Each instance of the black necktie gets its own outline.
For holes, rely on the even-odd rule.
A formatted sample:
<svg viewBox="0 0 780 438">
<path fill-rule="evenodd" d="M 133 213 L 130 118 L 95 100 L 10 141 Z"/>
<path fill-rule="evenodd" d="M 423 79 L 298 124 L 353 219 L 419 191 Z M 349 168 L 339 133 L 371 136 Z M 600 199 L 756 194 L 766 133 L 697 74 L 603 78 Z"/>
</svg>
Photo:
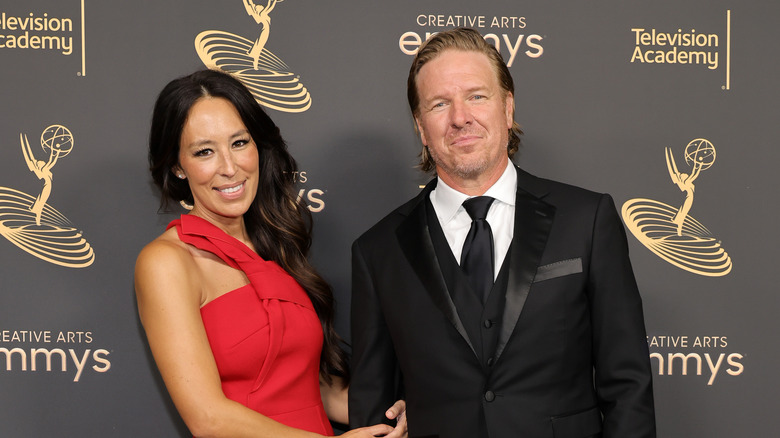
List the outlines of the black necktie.
<svg viewBox="0 0 780 438">
<path fill-rule="evenodd" d="M 469 280 L 480 301 L 485 302 L 494 282 L 493 267 L 493 238 L 490 226 L 485 218 L 494 198 L 485 196 L 479 196 L 464 201 L 463 205 L 472 220 L 471 227 L 466 237 L 461 255 L 461 267 Z"/>
</svg>

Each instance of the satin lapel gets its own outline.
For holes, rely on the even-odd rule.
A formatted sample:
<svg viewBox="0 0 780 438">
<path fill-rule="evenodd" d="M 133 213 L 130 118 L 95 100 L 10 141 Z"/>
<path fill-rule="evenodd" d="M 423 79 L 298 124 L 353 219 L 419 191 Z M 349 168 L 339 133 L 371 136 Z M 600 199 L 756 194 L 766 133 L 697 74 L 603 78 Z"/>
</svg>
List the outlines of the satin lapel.
<svg viewBox="0 0 780 438">
<path fill-rule="evenodd" d="M 505 304 L 501 327 L 495 355 L 496 361 L 500 357 L 514 330 L 525 303 L 548 238 L 555 212 L 555 208 L 522 189 L 522 178 L 519 178 L 515 209 L 515 218 L 513 242 L 511 246 L 510 267 Z"/>
<path fill-rule="evenodd" d="M 427 194 L 431 191 L 426 188 L 420 201 L 414 208 L 406 219 L 399 227 L 396 232 L 400 246 L 421 282 L 435 303 L 465 340 L 476 356 L 476 352 L 459 317 L 455 306 L 450 296 L 443 276 L 440 267 L 429 232 L 426 211 Z"/>
</svg>

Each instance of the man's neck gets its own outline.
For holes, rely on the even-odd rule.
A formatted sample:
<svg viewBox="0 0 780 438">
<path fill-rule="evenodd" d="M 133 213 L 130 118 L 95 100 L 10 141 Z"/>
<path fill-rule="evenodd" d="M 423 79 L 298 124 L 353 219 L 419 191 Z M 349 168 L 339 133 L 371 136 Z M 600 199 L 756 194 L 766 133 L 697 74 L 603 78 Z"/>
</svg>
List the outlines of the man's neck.
<svg viewBox="0 0 780 438">
<path fill-rule="evenodd" d="M 500 179 L 506 169 L 508 157 L 499 165 L 495 166 L 480 174 L 472 178 L 464 178 L 437 171 L 437 176 L 451 188 L 469 196 L 481 196 Z"/>
</svg>

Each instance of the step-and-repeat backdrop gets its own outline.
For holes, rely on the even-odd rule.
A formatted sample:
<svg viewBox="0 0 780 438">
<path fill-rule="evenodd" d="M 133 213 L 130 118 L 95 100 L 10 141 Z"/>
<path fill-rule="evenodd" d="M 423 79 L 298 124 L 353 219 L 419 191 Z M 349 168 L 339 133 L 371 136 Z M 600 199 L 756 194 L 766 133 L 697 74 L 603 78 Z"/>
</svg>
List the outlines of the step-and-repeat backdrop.
<svg viewBox="0 0 780 438">
<path fill-rule="evenodd" d="M 301 169 L 292 177 L 315 217 L 313 261 L 335 289 L 338 302 L 337 329 L 348 339 L 350 242 L 398 204 L 413 196 L 428 178 L 415 168 L 420 146 L 405 99 L 405 81 L 413 53 L 431 33 L 458 26 L 475 27 L 502 52 L 516 83 L 516 119 L 526 133 L 516 162 L 531 173 L 612 194 L 622 214 L 645 307 L 660 437 L 768 437 L 780 429 L 780 351 L 773 338 L 780 333 L 777 258 L 778 183 L 772 179 L 779 161 L 780 91 L 777 81 L 780 4 L 760 0 L 564 1 L 467 1 L 255 0 L 260 13 L 248 14 L 249 0 L 132 1 L 32 0 L 0 2 L 0 423 L 0 437 L 69 436 L 187 436 L 156 371 L 137 316 L 133 285 L 135 255 L 181 211 L 158 212 L 159 199 L 147 170 L 147 138 L 153 99 L 167 81 L 204 67 L 230 70 L 248 85 L 281 128 Z"/>
</svg>

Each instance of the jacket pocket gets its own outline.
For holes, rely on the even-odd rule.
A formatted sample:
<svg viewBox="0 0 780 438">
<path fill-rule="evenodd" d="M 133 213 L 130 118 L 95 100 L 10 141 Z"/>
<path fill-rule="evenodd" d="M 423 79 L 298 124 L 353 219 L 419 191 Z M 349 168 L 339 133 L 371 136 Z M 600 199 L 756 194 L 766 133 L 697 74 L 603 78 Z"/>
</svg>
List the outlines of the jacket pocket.
<svg viewBox="0 0 780 438">
<path fill-rule="evenodd" d="M 534 283 L 568 275 L 579 273 L 583 271 L 581 258 L 574 258 L 560 261 L 541 266 L 538 267 L 533 281 Z"/>
<path fill-rule="evenodd" d="M 553 433 L 554 438 L 574 438 L 599 437 L 602 429 L 602 418 L 599 409 L 595 407 L 590 409 L 569 415 L 551 418 Z"/>
</svg>

